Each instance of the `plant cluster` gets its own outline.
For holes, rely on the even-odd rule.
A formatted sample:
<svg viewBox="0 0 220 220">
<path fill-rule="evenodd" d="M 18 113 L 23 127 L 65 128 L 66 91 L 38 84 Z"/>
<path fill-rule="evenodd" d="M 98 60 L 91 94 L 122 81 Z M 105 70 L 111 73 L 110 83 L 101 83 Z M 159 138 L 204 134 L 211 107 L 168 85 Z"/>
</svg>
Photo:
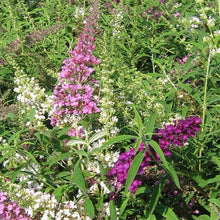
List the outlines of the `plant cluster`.
<svg viewBox="0 0 220 220">
<path fill-rule="evenodd" d="M 133 220 L 158 219 L 205 219 L 218 220 L 220 215 L 220 196 L 219 192 L 220 180 L 220 126 L 219 119 L 220 83 L 219 66 L 220 56 L 220 17 L 220 1 L 188 0 L 179 1 L 113 0 L 59 0 L 55 1 L 3 0 L 0 3 L 0 167 L 0 219 L 87 219 L 129 219 Z"/>
</svg>

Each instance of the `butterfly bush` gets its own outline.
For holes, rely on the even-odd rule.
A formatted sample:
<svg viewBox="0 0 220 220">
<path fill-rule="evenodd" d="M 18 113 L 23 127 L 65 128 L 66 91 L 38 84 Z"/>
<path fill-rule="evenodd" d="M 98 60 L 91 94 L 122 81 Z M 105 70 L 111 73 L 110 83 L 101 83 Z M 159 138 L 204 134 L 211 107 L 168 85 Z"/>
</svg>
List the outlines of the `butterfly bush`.
<svg viewBox="0 0 220 220">
<path fill-rule="evenodd" d="M 98 194 L 99 192 L 100 191 L 104 193 L 104 194 L 108 194 L 111 192 L 103 181 L 100 176 L 101 172 L 100 168 L 100 164 L 107 170 L 111 169 L 117 161 L 119 157 L 119 152 L 115 152 L 111 151 L 108 152 L 107 152 L 95 155 L 95 157 L 91 160 L 86 163 L 85 162 L 86 170 L 88 170 L 89 171 L 91 176 L 90 177 L 88 180 L 88 187 L 89 185 L 88 193 L 94 194 Z"/>
<path fill-rule="evenodd" d="M 184 119 L 176 121 L 174 119 L 173 124 L 165 125 L 164 124 L 164 128 L 155 130 L 157 134 L 152 136 L 152 139 L 157 142 L 160 146 L 165 156 L 171 156 L 171 149 L 179 146 L 183 146 L 188 143 L 188 138 L 193 138 L 199 132 L 201 123 L 201 118 L 194 116 L 191 117 L 187 117 Z M 116 190 L 120 190 L 126 182 L 128 171 L 137 153 L 135 153 L 135 147 L 130 150 L 120 154 L 119 158 L 112 169 L 107 173 L 107 177 Z M 135 178 L 128 189 L 134 194 L 138 187 L 142 185 L 141 177 L 145 168 L 149 166 L 151 159 L 152 161 L 151 155 L 154 155 L 157 161 L 161 161 L 159 156 L 149 145 L 149 149 L 145 152 L 143 161 L 142 162 Z M 145 150 L 144 143 L 141 143 L 140 148 L 139 146 L 138 152 Z"/>
<path fill-rule="evenodd" d="M 96 81 L 89 76 L 95 71 L 94 66 L 99 64 L 100 60 L 91 54 L 96 48 L 94 44 L 96 31 L 98 11 L 98 4 L 95 0 L 90 10 L 90 13 L 86 20 L 84 28 L 80 36 L 77 44 L 73 50 L 69 52 L 71 57 L 64 60 L 58 83 L 55 87 L 54 92 L 54 101 L 52 104 L 54 108 L 53 114 L 51 118 L 51 122 L 52 126 L 62 127 L 65 123 L 66 116 L 70 117 L 74 114 L 74 118 L 78 120 L 72 123 L 73 129 L 76 125 L 85 115 L 89 115 L 94 113 L 101 112 L 97 105 L 99 101 L 99 97 L 94 95 L 94 88 L 98 85 Z M 74 129 L 70 136 L 74 135 Z"/>
<path fill-rule="evenodd" d="M 5 192 L 0 192 L 0 219 L 5 220 L 10 220 L 14 219 L 19 220 L 31 220 L 30 216 L 28 216 L 25 212 L 25 210 L 20 207 L 16 202 L 11 201 L 9 196 L 7 196 Z"/>
<path fill-rule="evenodd" d="M 76 7 L 75 14 L 76 15 L 74 15 L 77 20 L 84 17 L 85 13 L 85 12 L 84 8 L 82 8 Z"/>
<path fill-rule="evenodd" d="M 121 30 L 123 27 L 122 20 L 123 22 L 123 13 L 125 12 L 118 10 L 120 11 L 116 11 L 115 7 L 112 11 L 113 16 L 114 14 L 114 19 L 112 20 L 113 24 L 112 27 L 113 25 L 113 36 L 119 34 Z M 119 35 L 118 37 L 120 38 Z"/>
<path fill-rule="evenodd" d="M 113 86 L 115 83 L 113 79 L 108 76 L 115 73 L 111 69 L 112 63 L 109 62 L 109 58 L 105 56 L 107 55 L 106 54 L 104 50 L 102 54 L 101 53 L 102 59 L 102 63 L 98 66 L 96 74 L 99 77 L 102 90 L 101 95 L 100 102 L 100 108 L 99 121 L 103 126 L 103 130 L 108 131 L 113 136 L 119 132 L 119 128 L 117 126 L 118 118 L 116 115 L 116 111 L 115 106 L 116 104 L 114 98 L 115 96 Z"/>
<path fill-rule="evenodd" d="M 196 133 L 200 131 L 201 118 L 194 116 L 191 117 L 187 117 L 183 120 L 173 121 L 173 124 L 166 125 L 165 124 L 163 129 L 160 129 L 156 130 L 157 134 L 152 137 L 160 146 L 163 151 L 165 156 L 170 156 L 171 154 L 171 150 L 177 146 L 183 146 L 188 143 L 188 138 L 192 138 L 195 137 Z M 157 158 L 159 161 L 159 157 L 157 154 Z"/>
<path fill-rule="evenodd" d="M 41 167 L 37 164 L 33 162 L 26 163 L 29 159 L 28 157 L 22 154 L 15 151 L 8 151 L 7 148 L 11 147 L 10 146 L 7 141 L 6 139 L 1 141 L 1 136 L 0 139 L 0 144 L 2 144 L 2 146 L 6 148 L 7 149 L 1 152 L 3 157 L 4 155 L 5 159 L 2 164 L 2 167 L 8 170 L 17 170 L 22 162 L 25 165 L 20 169 L 21 173 L 20 171 L 16 176 L 16 181 L 19 182 L 25 182 L 27 188 L 31 189 L 42 190 L 44 183 L 41 181 L 45 181 L 45 178 L 39 179 L 38 173 L 40 173 Z M 40 155 L 41 158 L 44 155 Z M 26 146 L 25 144 L 22 146 Z"/>
<path fill-rule="evenodd" d="M 108 179 L 112 179 L 113 180 L 112 183 L 114 187 L 118 190 L 120 190 L 125 183 L 127 178 L 128 171 L 135 156 L 136 156 L 135 152 L 135 148 L 132 148 L 132 149 L 123 153 L 121 153 L 117 161 L 112 169 L 108 172 L 107 177 Z M 129 188 L 130 191 L 134 193 L 142 183 L 141 179 L 138 176 L 143 174 L 144 168 L 149 165 L 149 163 L 151 160 L 151 158 L 148 152 L 146 151 L 144 156 L 144 160 L 142 162 L 138 171 L 137 175 Z M 139 148 L 138 151 L 139 152 L 143 150 L 144 148 L 144 144 L 142 143 Z"/>
<path fill-rule="evenodd" d="M 0 218 L 5 220 L 14 219 L 25 219 L 23 220 L 30 219 L 40 219 L 44 220 L 51 219 L 57 220 L 70 219 L 74 219 L 79 220 L 84 219 L 88 220 L 90 219 L 85 213 L 85 211 L 81 204 L 77 203 L 74 198 L 73 201 L 58 202 L 54 195 L 52 195 L 38 191 L 32 188 L 33 189 L 22 188 L 22 185 L 14 184 L 9 181 L 5 181 L 5 179 L 0 176 L 1 183 L 0 190 Z M 5 216 L 10 216 L 10 218 L 8 217 Z"/>
<path fill-rule="evenodd" d="M 32 122 L 28 121 L 26 125 L 29 126 L 31 125 L 40 128 L 45 127 L 44 125 L 44 121 L 50 119 L 50 112 L 52 109 L 51 105 L 53 100 L 53 95 L 50 95 L 46 94 L 45 89 L 41 87 L 34 77 L 30 77 L 26 74 L 25 74 L 23 70 L 19 69 L 15 72 L 15 79 L 14 77 L 15 86 L 14 90 L 17 94 L 18 92 L 17 101 L 18 101 L 21 112 L 21 114 L 30 113 L 32 109 L 35 109 L 35 114 Z M 45 113 L 49 113 L 46 117 L 47 114 Z"/>
</svg>

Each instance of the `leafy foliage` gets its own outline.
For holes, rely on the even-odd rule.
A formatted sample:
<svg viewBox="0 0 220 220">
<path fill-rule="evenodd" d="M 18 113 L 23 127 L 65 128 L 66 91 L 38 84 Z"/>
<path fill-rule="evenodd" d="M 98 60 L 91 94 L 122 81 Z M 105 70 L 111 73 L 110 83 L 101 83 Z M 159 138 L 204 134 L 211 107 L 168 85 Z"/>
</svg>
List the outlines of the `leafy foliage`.
<svg viewBox="0 0 220 220">
<path fill-rule="evenodd" d="M 0 166 L 0 209 L 0 218 L 19 218 L 10 208 L 14 204 L 19 212 L 31 219 L 163 219 L 206 219 L 217 220 L 220 215 L 220 196 L 219 192 L 220 180 L 220 124 L 219 120 L 220 82 L 219 72 L 220 64 L 220 29 L 220 2 L 208 0 L 185 1 L 103 0 L 28 1 L 2 0 L 0 4 Z M 77 113 L 73 110 L 82 110 L 85 104 L 97 104 L 96 111 Z M 51 123 L 51 116 L 58 117 L 62 114 L 59 123 Z M 55 107 L 54 93 L 59 94 L 60 99 Z M 79 79 L 88 86 L 81 88 Z M 68 79 L 59 80 L 67 73 Z"/>
</svg>

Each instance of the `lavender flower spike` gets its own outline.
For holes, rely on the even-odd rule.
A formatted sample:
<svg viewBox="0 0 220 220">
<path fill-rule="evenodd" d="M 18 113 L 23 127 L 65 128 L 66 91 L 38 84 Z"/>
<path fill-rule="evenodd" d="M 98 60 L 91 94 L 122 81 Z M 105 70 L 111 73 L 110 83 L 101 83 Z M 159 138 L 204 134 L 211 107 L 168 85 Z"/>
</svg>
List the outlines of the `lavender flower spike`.
<svg viewBox="0 0 220 220">
<path fill-rule="evenodd" d="M 97 1 L 94 1 L 92 6 L 90 12 L 83 30 L 79 38 L 78 42 L 73 51 L 70 51 L 71 57 L 64 60 L 58 83 L 55 87 L 54 92 L 54 103 L 53 101 L 54 110 L 53 114 L 51 118 L 51 124 L 54 126 L 59 126 L 64 123 L 64 119 L 66 115 L 76 115 L 80 116 L 100 112 L 99 108 L 97 106 L 99 99 L 93 94 L 95 89 L 91 88 L 95 81 L 89 77 L 94 71 L 94 66 L 99 64 L 101 62 L 91 53 L 96 49 L 94 44 L 97 24 L 98 8 Z"/>
</svg>

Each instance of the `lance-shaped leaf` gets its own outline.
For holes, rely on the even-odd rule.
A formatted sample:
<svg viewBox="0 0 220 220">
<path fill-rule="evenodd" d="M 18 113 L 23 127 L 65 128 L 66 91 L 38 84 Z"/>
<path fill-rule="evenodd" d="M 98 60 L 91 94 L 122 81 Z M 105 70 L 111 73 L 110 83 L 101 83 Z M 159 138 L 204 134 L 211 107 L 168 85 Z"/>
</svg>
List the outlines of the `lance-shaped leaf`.
<svg viewBox="0 0 220 220">
<path fill-rule="evenodd" d="M 86 188 L 84 178 L 82 173 L 79 167 L 77 165 L 74 170 L 74 177 L 73 181 L 77 186 L 77 187 L 83 191 L 84 193 L 86 190 Z"/>
<path fill-rule="evenodd" d="M 142 151 L 138 153 L 133 160 L 131 165 L 128 171 L 127 179 L 125 185 L 125 194 L 127 193 L 129 188 L 135 177 L 138 171 L 142 161 L 144 157 L 144 153 L 146 152 Z"/>
<path fill-rule="evenodd" d="M 149 140 L 149 143 L 159 156 L 164 166 L 167 170 L 171 176 L 172 179 L 178 188 L 180 188 L 180 186 L 178 178 L 175 170 L 172 165 L 168 163 L 165 157 L 163 152 L 160 147 L 155 141 L 151 140 L 150 142 Z"/>
<path fill-rule="evenodd" d="M 139 113 L 135 107 L 133 107 L 134 109 L 135 117 L 140 134 L 141 132 L 142 134 L 143 124 L 141 117 Z"/>
<path fill-rule="evenodd" d="M 115 206 L 113 201 L 110 201 L 110 219 L 113 220 L 117 220 L 117 215 Z"/>
<path fill-rule="evenodd" d="M 95 210 L 94 206 L 92 202 L 89 198 L 86 198 L 86 199 L 83 204 L 84 208 L 85 208 L 86 212 L 87 213 L 89 217 L 93 219 L 95 216 Z"/>
<path fill-rule="evenodd" d="M 70 140 L 67 144 L 67 146 L 72 146 L 80 144 L 81 145 L 87 145 L 87 142 L 81 139 L 72 139 L 74 140 Z"/>
<path fill-rule="evenodd" d="M 161 194 L 162 186 L 163 185 L 161 181 L 159 181 L 158 185 L 154 188 L 151 199 L 148 212 L 147 213 L 146 219 L 148 219 L 153 213 L 155 209 L 158 202 L 159 198 Z"/>
<path fill-rule="evenodd" d="M 114 145 L 112 144 L 118 143 L 125 140 L 129 140 L 133 139 L 134 140 L 138 138 L 138 136 L 128 135 L 119 135 L 121 136 L 117 136 L 110 139 L 104 143 L 103 144 L 100 148 L 96 148 L 90 151 L 90 154 L 92 154 L 96 152 L 100 152 L 109 146 Z"/>
<path fill-rule="evenodd" d="M 103 137 L 109 134 L 107 133 L 109 132 L 104 131 L 100 131 L 102 132 L 99 132 L 93 135 L 89 140 L 89 144 L 90 144 Z"/>
<path fill-rule="evenodd" d="M 156 118 L 156 112 L 153 112 L 146 123 L 145 128 L 145 133 L 149 138 L 150 139 L 151 139 L 153 131 L 154 131 L 154 126 Z"/>
</svg>

